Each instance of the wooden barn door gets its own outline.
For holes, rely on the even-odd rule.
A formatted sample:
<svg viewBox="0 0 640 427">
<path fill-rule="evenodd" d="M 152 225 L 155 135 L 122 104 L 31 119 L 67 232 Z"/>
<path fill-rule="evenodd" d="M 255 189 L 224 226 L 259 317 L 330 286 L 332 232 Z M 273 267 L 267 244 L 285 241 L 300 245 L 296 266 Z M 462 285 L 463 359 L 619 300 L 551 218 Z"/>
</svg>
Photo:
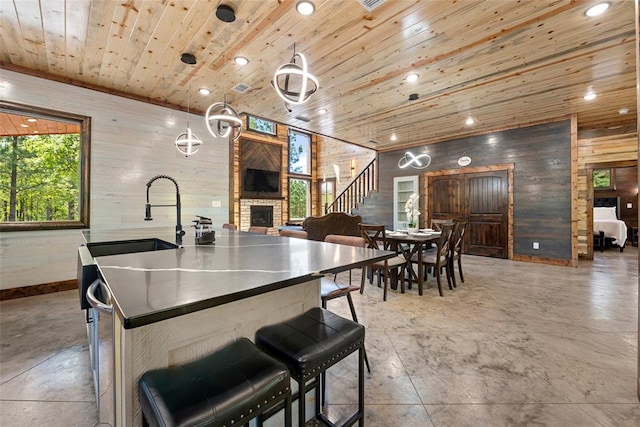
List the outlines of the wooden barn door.
<svg viewBox="0 0 640 427">
<path fill-rule="evenodd" d="M 464 253 L 491 257 L 508 258 L 508 175 L 507 170 L 499 171 L 483 172 L 440 176 L 434 176 L 429 178 L 430 217 L 434 219 L 453 219 L 468 222 L 465 242 Z"/>
</svg>

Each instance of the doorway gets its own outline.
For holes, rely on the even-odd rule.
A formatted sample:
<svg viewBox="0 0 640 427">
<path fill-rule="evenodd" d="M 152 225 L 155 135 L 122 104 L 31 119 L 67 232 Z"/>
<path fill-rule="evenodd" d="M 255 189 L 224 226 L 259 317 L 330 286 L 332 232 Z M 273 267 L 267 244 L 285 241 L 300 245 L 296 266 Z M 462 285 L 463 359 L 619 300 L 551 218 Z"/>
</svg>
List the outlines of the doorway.
<svg viewBox="0 0 640 427">
<path fill-rule="evenodd" d="M 512 225 L 510 219 L 512 215 L 512 180 L 513 170 L 511 165 L 497 165 L 499 166 L 475 168 L 463 171 L 459 169 L 425 174 L 425 184 L 428 203 L 428 219 L 451 219 L 467 222 L 467 236 L 464 243 L 463 252 L 468 254 L 500 258 L 511 258 Z"/>
<path fill-rule="evenodd" d="M 594 260 L 594 233 L 593 210 L 595 197 L 616 197 L 622 201 L 622 205 L 618 207 L 617 212 L 618 217 L 626 223 L 627 227 L 630 232 L 628 237 L 627 244 L 632 244 L 633 240 L 633 229 L 638 230 L 638 216 L 637 193 L 638 189 L 637 174 L 637 160 L 627 160 L 623 161 L 591 163 L 585 165 L 587 181 L 587 201 L 586 205 L 587 211 L 586 216 L 587 224 L 587 254 L 585 258 L 589 260 Z M 609 187 L 605 187 L 601 185 L 594 186 L 594 171 L 601 171 L 606 170 L 611 171 Z M 632 175 L 626 179 L 622 179 L 623 175 Z M 621 173 L 628 170 L 630 173 Z"/>
</svg>

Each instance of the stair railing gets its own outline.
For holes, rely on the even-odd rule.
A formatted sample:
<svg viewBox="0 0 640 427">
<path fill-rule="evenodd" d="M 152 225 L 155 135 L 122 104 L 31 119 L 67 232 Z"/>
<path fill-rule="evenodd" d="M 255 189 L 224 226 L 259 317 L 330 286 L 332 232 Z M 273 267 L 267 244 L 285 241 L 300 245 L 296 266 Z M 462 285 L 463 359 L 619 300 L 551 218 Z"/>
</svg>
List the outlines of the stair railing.
<svg viewBox="0 0 640 427">
<path fill-rule="evenodd" d="M 325 213 L 340 212 L 351 213 L 351 211 L 357 208 L 358 204 L 363 202 L 364 198 L 370 195 L 372 191 L 376 191 L 378 183 L 376 165 L 377 155 L 353 180 L 336 198 L 331 204 L 325 206 Z"/>
</svg>

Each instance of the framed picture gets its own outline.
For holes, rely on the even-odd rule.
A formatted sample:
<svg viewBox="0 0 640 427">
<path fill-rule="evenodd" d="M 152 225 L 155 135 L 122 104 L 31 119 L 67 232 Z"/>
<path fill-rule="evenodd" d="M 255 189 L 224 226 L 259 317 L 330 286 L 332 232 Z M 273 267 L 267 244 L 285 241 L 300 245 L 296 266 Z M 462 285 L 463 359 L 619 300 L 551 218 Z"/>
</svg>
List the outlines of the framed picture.
<svg viewBox="0 0 640 427">
<path fill-rule="evenodd" d="M 251 115 L 247 115 L 248 129 L 257 132 L 274 136 L 277 136 L 277 125 L 275 122 L 259 117 Z"/>
<path fill-rule="evenodd" d="M 615 190 L 615 170 L 610 168 L 605 169 L 593 169 L 593 186 L 594 190 Z"/>
<path fill-rule="evenodd" d="M 311 160 L 312 156 L 311 147 L 311 135 L 293 130 L 289 130 L 288 138 L 289 140 L 289 165 L 288 169 L 290 174 L 311 175 Z"/>
</svg>

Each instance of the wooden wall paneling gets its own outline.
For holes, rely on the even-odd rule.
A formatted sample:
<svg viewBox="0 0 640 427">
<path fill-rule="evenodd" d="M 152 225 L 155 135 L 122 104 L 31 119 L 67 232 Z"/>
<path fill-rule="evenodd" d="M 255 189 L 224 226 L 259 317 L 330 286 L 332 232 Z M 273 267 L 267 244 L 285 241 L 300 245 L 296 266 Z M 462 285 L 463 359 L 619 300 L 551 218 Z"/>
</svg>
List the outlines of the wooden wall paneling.
<svg viewBox="0 0 640 427">
<path fill-rule="evenodd" d="M 502 164 L 513 164 L 513 193 L 509 202 L 513 215 L 510 233 L 514 240 L 509 244 L 512 258 L 568 265 L 572 263 L 571 152 L 571 120 L 562 120 L 524 128 L 512 129 L 427 145 L 410 150 L 414 154 L 428 153 L 433 159 L 425 174 L 445 170 L 467 170 L 477 167 L 489 167 Z M 397 163 L 407 150 L 398 150 L 380 153 L 380 197 L 374 201 L 379 209 L 378 222 L 385 224 L 392 224 L 392 212 L 388 202 L 391 198 L 393 177 L 415 174 L 415 170 L 398 169 Z M 471 157 L 473 163 L 463 169 L 457 165 L 457 159 L 464 155 Z M 540 242 L 540 250 L 533 250 L 532 241 Z M 421 194 L 421 204 L 425 207 L 425 195 Z M 425 188 L 424 176 L 420 187 Z"/>
<path fill-rule="evenodd" d="M 153 222 L 144 222 L 144 210 L 146 182 L 155 175 L 164 174 L 171 176 L 179 183 L 182 202 L 182 223 L 187 224 L 197 215 L 210 216 L 216 224 L 227 222 L 229 207 L 229 144 L 210 137 L 202 117 L 191 114 L 190 128 L 205 142 L 197 153 L 187 158 L 176 150 L 174 140 L 186 125 L 186 113 L 65 84 L 4 70 L 1 75 L 8 89 L 3 92 L 6 101 L 32 105 L 53 110 L 85 115 L 91 117 L 91 177 L 90 218 L 91 231 L 148 227 L 174 229 L 176 221 L 176 208 L 153 208 Z M 81 230 L 53 230 L 49 231 L 9 232 L 0 234 L 0 277 L 0 288 L 4 289 L 58 282 L 75 279 L 77 272 L 77 247 L 82 243 Z M 175 188 L 167 180 L 157 180 L 151 189 L 150 196 L 152 204 L 175 204 Z M 222 207 L 213 209 L 211 200 L 221 200 Z M 186 243 L 193 237 L 192 230 L 186 228 Z M 166 124 L 170 117 L 175 123 L 174 127 Z"/>
<path fill-rule="evenodd" d="M 593 193 L 591 176 L 587 174 L 586 164 L 596 165 L 601 163 L 605 168 L 607 164 L 616 166 L 616 162 L 637 162 L 638 156 L 638 141 L 636 133 L 626 133 L 622 134 L 607 134 L 577 140 L 577 191 L 578 195 L 577 202 L 577 237 L 578 255 L 587 259 L 593 259 L 593 244 L 591 235 L 593 226 L 592 219 L 592 201 Z M 629 163 L 633 167 L 633 163 Z"/>
</svg>

